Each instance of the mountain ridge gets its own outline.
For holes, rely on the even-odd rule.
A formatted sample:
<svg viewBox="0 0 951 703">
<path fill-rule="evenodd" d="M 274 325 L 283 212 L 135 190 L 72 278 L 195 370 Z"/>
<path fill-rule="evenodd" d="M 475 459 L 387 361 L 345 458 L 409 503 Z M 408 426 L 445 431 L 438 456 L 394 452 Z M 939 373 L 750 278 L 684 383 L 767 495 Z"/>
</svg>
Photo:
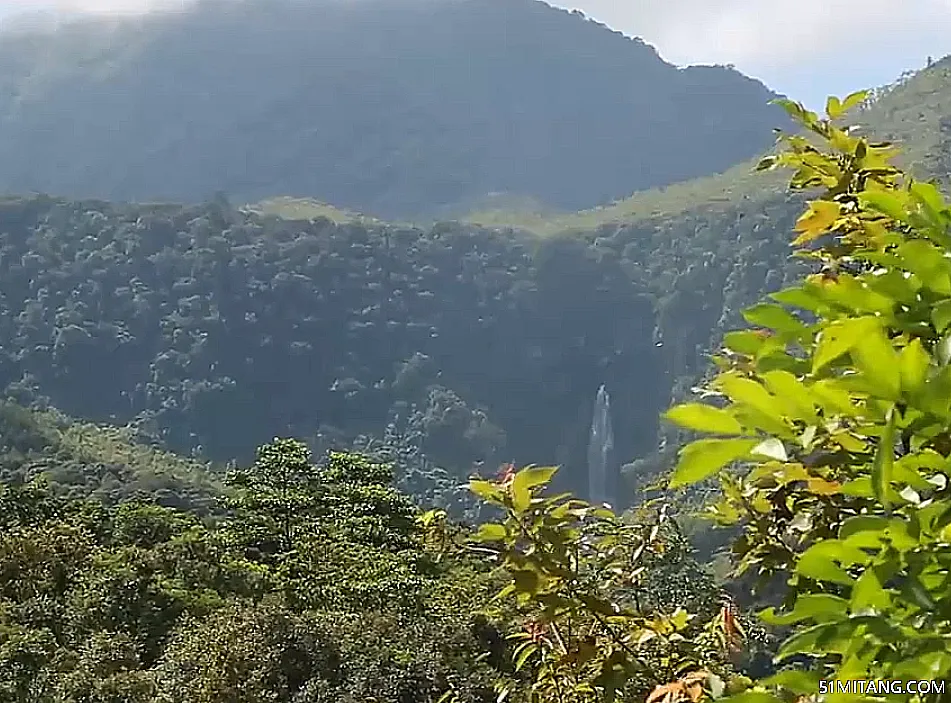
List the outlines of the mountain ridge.
<svg viewBox="0 0 951 703">
<path fill-rule="evenodd" d="M 10 33 L 0 50 L 0 190 L 49 192 L 76 198 L 196 201 L 221 191 L 241 202 L 279 196 L 312 198 L 388 220 L 426 215 L 497 192 L 569 210 L 596 205 L 638 190 L 721 170 L 764 149 L 785 116 L 766 102 L 775 95 L 761 83 L 727 67 L 679 68 L 663 61 L 652 46 L 537 0 L 458 0 L 452 3 L 367 0 L 355 3 L 197 2 L 181 12 L 65 23 L 56 30 Z"/>
</svg>

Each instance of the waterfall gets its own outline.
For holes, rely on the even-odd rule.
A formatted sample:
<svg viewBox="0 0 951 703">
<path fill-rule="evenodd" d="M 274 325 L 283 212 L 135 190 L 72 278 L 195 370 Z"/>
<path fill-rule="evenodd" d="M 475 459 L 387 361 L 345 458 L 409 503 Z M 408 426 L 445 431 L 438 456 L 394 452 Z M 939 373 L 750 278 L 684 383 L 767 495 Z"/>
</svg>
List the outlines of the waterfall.
<svg viewBox="0 0 951 703">
<path fill-rule="evenodd" d="M 589 503 L 613 505 L 613 481 L 610 480 L 613 475 L 613 456 L 614 440 L 610 414 L 610 399 L 605 387 L 601 385 L 597 393 L 592 420 L 588 453 L 588 461 Z"/>
</svg>

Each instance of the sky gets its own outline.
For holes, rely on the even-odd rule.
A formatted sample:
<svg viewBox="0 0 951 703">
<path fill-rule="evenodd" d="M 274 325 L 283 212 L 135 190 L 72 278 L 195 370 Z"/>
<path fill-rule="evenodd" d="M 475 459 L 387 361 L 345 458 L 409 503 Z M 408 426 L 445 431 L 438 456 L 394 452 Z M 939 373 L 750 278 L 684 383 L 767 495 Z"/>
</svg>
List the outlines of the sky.
<svg viewBox="0 0 951 703">
<path fill-rule="evenodd" d="M 678 65 L 701 64 L 733 64 L 742 72 L 764 81 L 770 88 L 819 109 L 829 94 L 843 96 L 851 91 L 888 84 L 906 70 L 922 68 L 930 57 L 937 59 L 951 52 L 951 0 L 551 0 L 552 4 L 582 11 L 588 16 L 626 34 L 640 37 L 656 47 L 664 59 Z M 188 0 L 0 0 L 0 15 L 47 8 L 135 11 L 159 4 L 174 6 Z"/>
</svg>

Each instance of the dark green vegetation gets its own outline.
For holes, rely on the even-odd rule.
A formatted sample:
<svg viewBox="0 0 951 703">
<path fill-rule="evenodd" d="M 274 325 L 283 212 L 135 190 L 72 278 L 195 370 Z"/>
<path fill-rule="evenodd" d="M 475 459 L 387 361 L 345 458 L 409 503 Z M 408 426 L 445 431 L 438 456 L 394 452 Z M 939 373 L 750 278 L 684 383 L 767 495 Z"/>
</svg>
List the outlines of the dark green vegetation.
<svg viewBox="0 0 951 703">
<path fill-rule="evenodd" d="M 91 420 L 128 423 L 184 452 L 199 446 L 216 460 L 248 459 L 256 446 L 287 432 L 322 447 L 357 445 L 399 455 L 409 470 L 426 472 L 414 490 L 441 490 L 434 466 L 453 470 L 452 487 L 478 462 L 541 459 L 578 466 L 584 459 L 594 393 L 603 381 L 616 396 L 616 424 L 635 429 L 620 438 L 621 456 L 632 457 L 654 446 L 657 405 L 668 393 L 661 351 L 654 344 L 653 306 L 616 257 L 573 237 L 541 242 L 530 236 L 449 225 L 420 230 L 319 221 L 299 223 L 241 214 L 220 201 L 192 208 L 120 206 L 39 198 L 0 203 L 0 335 L 3 339 L 2 377 L 25 403 L 44 394 L 62 411 Z"/>
<path fill-rule="evenodd" d="M 568 12 L 531 0 L 358 0 L 277 0 L 227 1 L 200 0 L 185 11 L 124 20 L 80 22 L 49 31 L 0 34 L 0 191 L 128 200 L 159 199 L 195 202 L 222 190 L 241 202 L 282 195 L 316 198 L 339 207 L 384 217 L 419 217 L 474 207 L 497 194 L 530 198 L 558 211 L 591 207 L 638 191 L 720 171 L 767 148 L 784 115 L 766 103 L 772 95 L 763 85 L 723 66 L 679 69 L 661 60 L 653 48 Z"/>
<path fill-rule="evenodd" d="M 354 454 L 331 453 L 315 466 L 305 446 L 293 440 L 278 440 L 260 448 L 255 464 L 232 474 L 212 492 L 214 520 L 140 500 L 122 500 L 116 505 L 58 496 L 40 483 L 6 482 L 0 489 L 0 697 L 6 701 L 125 703 L 244 703 L 252 701 L 307 703 L 424 702 L 491 703 L 501 688 L 523 701 L 533 679 L 512 665 L 514 643 L 506 636 L 520 629 L 532 612 L 525 604 L 491 600 L 505 578 L 490 546 L 473 545 L 470 531 L 450 523 L 443 512 L 420 513 L 407 496 L 392 488 L 391 468 Z M 654 573 L 641 583 L 640 612 L 664 618 L 677 597 L 708 618 L 717 610 L 717 590 L 707 572 L 691 557 L 683 539 L 665 532 L 660 541 L 652 538 Z M 641 672 L 634 690 L 644 694 L 675 670 L 677 646 L 654 644 L 650 648 L 657 670 Z M 668 579 L 682 585 L 657 599 L 657 585 Z M 2 428 L 8 434 L 9 412 Z"/>
<path fill-rule="evenodd" d="M 214 460 L 248 459 L 255 446 L 286 433 L 309 440 L 317 448 L 355 446 L 399 459 L 402 484 L 449 504 L 453 488 L 479 461 L 489 466 L 508 460 L 564 464 L 567 487 L 585 485 L 571 476 L 583 463 L 594 392 L 604 382 L 612 393 L 619 455 L 626 460 L 650 455 L 656 448 L 657 414 L 704 370 L 707 352 L 720 333 L 762 290 L 775 290 L 795 276 L 785 236 L 798 212 L 799 201 L 776 191 L 766 177 L 765 188 L 724 189 L 725 196 L 691 205 L 668 190 L 672 209 L 586 232 L 541 238 L 530 234 L 448 223 L 424 229 L 369 223 L 285 221 L 238 211 L 221 199 L 199 206 L 128 206 L 38 198 L 7 200 L 0 205 L 0 333 L 4 340 L 0 378 L 27 404 L 43 394 L 67 413 L 92 420 L 127 423 L 183 452 L 199 447 Z M 945 60 L 896 88 L 859 115 L 861 121 L 907 143 L 909 162 L 919 173 L 948 173 L 951 70 Z"/>
<path fill-rule="evenodd" d="M 304 447 L 286 440 L 262 449 L 258 462 L 242 478 L 235 478 L 226 506 L 231 517 L 217 527 L 204 526 L 194 515 L 138 502 L 124 502 L 116 508 L 55 498 L 39 486 L 6 486 L 0 490 L 0 697 L 6 701 L 51 701 L 235 703 L 250 701 L 292 701 L 299 703 L 435 700 L 451 682 L 468 701 L 494 701 L 493 682 L 504 674 L 503 645 L 497 631 L 473 604 L 489 583 L 486 569 L 470 559 L 442 558 L 426 549 L 409 500 L 388 486 L 387 469 L 350 455 L 333 455 L 321 469 L 311 466 Z"/>
</svg>

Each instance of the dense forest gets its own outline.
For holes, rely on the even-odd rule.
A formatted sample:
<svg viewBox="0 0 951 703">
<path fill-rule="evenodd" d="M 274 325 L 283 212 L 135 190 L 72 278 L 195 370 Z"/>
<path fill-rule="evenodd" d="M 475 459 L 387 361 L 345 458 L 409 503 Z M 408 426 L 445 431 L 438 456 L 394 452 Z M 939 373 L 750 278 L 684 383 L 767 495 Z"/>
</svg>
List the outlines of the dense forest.
<svg viewBox="0 0 951 703">
<path fill-rule="evenodd" d="M 179 11 L 116 19 L 80 19 L 47 26 L 8 29 L 0 33 L 0 192 L 20 194 L 33 191 L 71 197 L 196 202 L 222 190 L 239 202 L 281 195 L 312 197 L 340 207 L 387 218 L 417 218 L 470 208 L 499 196 L 526 198 L 559 211 L 595 206 L 638 190 L 719 172 L 766 149 L 785 116 L 767 102 L 773 96 L 762 84 L 726 67 L 677 68 L 663 61 L 652 47 L 569 12 L 532 0 L 361 0 L 355 3 L 332 0 L 201 0 L 177 4 Z"/>
<path fill-rule="evenodd" d="M 191 208 L 123 206 L 35 198 L 0 204 L 0 293 L 3 303 L 3 372 L 24 404 L 46 397 L 59 409 L 86 419 L 127 423 L 182 452 L 199 450 L 218 461 L 250 459 L 256 446 L 283 432 L 306 439 L 318 448 L 350 446 L 370 438 L 407 459 L 435 481 L 440 467 L 452 470 L 455 484 L 477 464 L 537 460 L 579 466 L 584 460 L 594 395 L 602 382 L 615 394 L 616 423 L 635 429 L 618 438 L 622 457 L 648 452 L 655 441 L 657 401 L 669 395 L 651 300 L 617 260 L 574 238 L 547 239 L 449 224 L 425 230 L 333 224 L 329 221 L 293 222 L 240 213 L 221 201 Z"/>
<path fill-rule="evenodd" d="M 288 220 L 235 207 L 222 197 L 199 206 L 142 206 L 33 197 L 0 202 L 0 303 L 3 309 L 2 381 L 22 404 L 45 402 L 77 417 L 131 426 L 139 436 L 220 462 L 250 459 L 256 446 L 284 433 L 306 440 L 315 450 L 356 448 L 401 460 L 400 484 L 447 506 L 454 503 L 459 482 L 473 469 L 507 461 L 561 464 L 563 486 L 580 491 L 594 395 L 602 382 L 612 395 L 618 454 L 626 462 L 629 484 L 649 481 L 659 468 L 657 414 L 694 383 L 719 336 L 763 290 L 776 290 L 798 274 L 785 237 L 802 204 L 796 196 L 774 191 L 764 175 L 765 187 L 621 222 L 542 238 L 526 230 L 447 223 L 424 228 L 377 223 Z M 908 156 L 919 173 L 947 173 L 949 147 L 944 108 L 951 94 L 949 67 L 941 61 L 880 98 L 859 116 L 866 123 L 909 143 Z"/>
</svg>

